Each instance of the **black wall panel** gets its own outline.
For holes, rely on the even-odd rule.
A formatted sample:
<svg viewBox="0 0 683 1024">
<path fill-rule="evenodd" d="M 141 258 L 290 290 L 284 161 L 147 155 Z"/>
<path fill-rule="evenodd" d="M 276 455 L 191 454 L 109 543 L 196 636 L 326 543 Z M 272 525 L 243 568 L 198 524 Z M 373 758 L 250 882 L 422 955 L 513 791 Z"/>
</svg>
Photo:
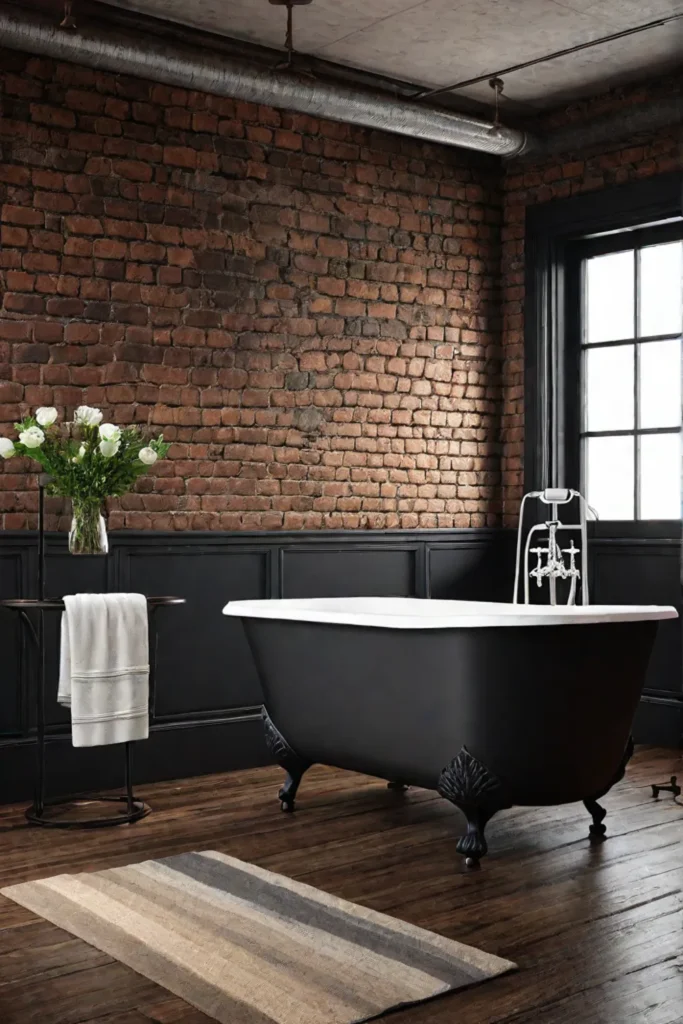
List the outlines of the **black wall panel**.
<svg viewBox="0 0 683 1024">
<path fill-rule="evenodd" d="M 0 737 L 20 736 L 24 730 L 26 710 L 26 695 L 19 684 L 22 674 L 22 664 L 26 654 L 22 641 L 20 625 L 15 616 L 7 613 L 0 616 Z M 4 549 L 0 546 L 0 600 L 16 597 L 22 591 L 22 563 L 25 559 L 25 553 L 20 549 L 12 549 L 9 545 Z"/>
<path fill-rule="evenodd" d="M 671 604 L 683 615 L 683 604 L 680 579 L 681 547 L 679 540 L 653 536 L 649 538 L 637 537 L 596 537 L 591 545 L 592 571 L 592 600 L 596 603 Z M 635 741 L 675 747 L 680 745 L 683 737 L 683 630 L 681 618 L 660 623 L 634 731 Z"/>
<path fill-rule="evenodd" d="M 240 623 L 223 615 L 221 610 L 229 600 L 267 598 L 267 553 L 208 546 L 196 549 L 157 549 L 153 546 L 121 552 L 121 589 L 160 595 L 170 594 L 186 598 L 185 606 L 162 609 L 158 614 L 160 641 L 158 645 L 156 698 L 154 712 L 156 722 L 219 715 L 232 708 L 261 704 L 260 688 Z"/>
<path fill-rule="evenodd" d="M 375 547 L 359 539 L 353 544 L 330 547 L 320 544 L 313 547 L 285 547 L 282 551 L 282 596 L 286 598 L 363 596 L 412 596 L 416 594 L 416 568 L 417 548 Z"/>
<path fill-rule="evenodd" d="M 437 599 L 466 600 L 511 601 L 514 576 L 514 539 L 512 535 L 502 531 L 485 544 L 464 541 L 457 545 L 444 543 L 429 545 L 427 549 L 427 571 L 429 583 L 429 597 Z"/>
<path fill-rule="evenodd" d="M 680 545 L 657 541 L 650 542 L 621 540 L 612 542 L 598 541 L 592 550 L 594 582 L 593 603 L 613 604 L 632 603 L 673 605 L 683 614 L 680 580 Z M 681 619 L 661 622 L 646 682 L 646 690 L 681 696 L 681 669 L 683 658 Z"/>
</svg>

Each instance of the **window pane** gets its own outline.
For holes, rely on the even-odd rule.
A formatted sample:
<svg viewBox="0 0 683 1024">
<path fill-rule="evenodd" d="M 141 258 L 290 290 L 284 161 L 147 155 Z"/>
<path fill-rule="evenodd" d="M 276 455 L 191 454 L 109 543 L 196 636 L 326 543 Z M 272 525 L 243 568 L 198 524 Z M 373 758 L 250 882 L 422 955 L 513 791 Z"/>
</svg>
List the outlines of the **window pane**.
<svg viewBox="0 0 683 1024">
<path fill-rule="evenodd" d="M 646 336 L 680 333 L 683 328 L 683 243 L 677 242 L 647 247 L 640 251 L 640 316 L 639 335 Z"/>
<path fill-rule="evenodd" d="M 681 514 L 681 449 L 680 434 L 643 435 L 640 439 L 640 519 L 679 519 Z"/>
<path fill-rule="evenodd" d="M 632 338 L 634 334 L 634 251 L 630 250 L 591 258 L 586 261 L 586 342 L 591 343 Z"/>
<path fill-rule="evenodd" d="M 647 428 L 678 426 L 681 422 L 681 349 L 680 338 L 671 341 L 651 342 L 641 345 L 639 350 L 640 400 L 639 402 L 640 427 Z"/>
<path fill-rule="evenodd" d="M 594 506 L 600 518 L 604 520 L 625 520 L 634 519 L 634 437 L 616 437 L 585 438 L 585 464 L 586 496 L 589 503 Z"/>
<path fill-rule="evenodd" d="M 634 428 L 634 369 L 635 349 L 632 344 L 618 347 L 587 349 L 585 353 L 585 430 L 590 431 L 625 430 Z"/>
</svg>

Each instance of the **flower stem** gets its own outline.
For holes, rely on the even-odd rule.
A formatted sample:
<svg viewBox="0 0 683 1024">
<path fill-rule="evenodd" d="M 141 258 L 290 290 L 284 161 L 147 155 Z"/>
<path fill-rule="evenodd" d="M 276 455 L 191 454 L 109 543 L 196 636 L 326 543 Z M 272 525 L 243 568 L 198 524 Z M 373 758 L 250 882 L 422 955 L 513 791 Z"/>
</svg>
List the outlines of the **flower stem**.
<svg viewBox="0 0 683 1024">
<path fill-rule="evenodd" d="M 106 548 L 103 544 L 100 526 L 101 508 L 99 501 L 72 499 L 73 520 L 72 527 L 69 537 L 69 549 L 72 554 L 88 554 L 93 555 L 106 554 Z"/>
</svg>

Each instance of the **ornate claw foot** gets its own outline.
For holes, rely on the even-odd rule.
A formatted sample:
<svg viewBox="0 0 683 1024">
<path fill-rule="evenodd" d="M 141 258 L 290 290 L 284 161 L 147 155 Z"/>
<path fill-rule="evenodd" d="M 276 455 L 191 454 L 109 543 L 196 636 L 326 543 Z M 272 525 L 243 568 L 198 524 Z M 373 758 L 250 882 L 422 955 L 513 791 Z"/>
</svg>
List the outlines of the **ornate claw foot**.
<svg viewBox="0 0 683 1024">
<path fill-rule="evenodd" d="M 634 748 L 634 740 L 630 736 L 622 759 L 611 783 L 604 789 L 592 797 L 584 800 L 584 805 L 593 818 L 593 822 L 589 829 L 589 838 L 594 842 L 602 842 L 605 838 L 607 829 L 603 822 L 607 812 L 598 802 L 613 786 L 623 779 L 629 761 L 633 754 Z"/>
<path fill-rule="evenodd" d="M 480 860 L 489 851 L 485 836 L 485 826 L 496 812 L 511 806 L 498 779 L 475 757 L 464 746 L 459 754 L 441 772 L 437 788 L 439 794 L 454 804 L 464 813 L 467 820 L 467 832 L 458 840 L 457 851 L 465 856 L 467 868 L 478 868 Z"/>
<path fill-rule="evenodd" d="M 465 857 L 466 868 L 479 869 L 481 859 L 488 851 L 488 846 L 485 836 L 485 827 L 489 819 L 488 815 L 481 813 L 477 813 L 470 809 L 467 813 L 467 833 L 459 839 L 456 847 L 457 851 Z"/>
<path fill-rule="evenodd" d="M 311 762 L 301 758 L 289 745 L 272 721 L 265 707 L 262 714 L 267 745 L 276 762 L 287 772 L 287 777 L 278 794 L 282 811 L 289 813 L 293 812 L 295 808 L 295 799 L 298 788 L 304 773 L 311 766 Z"/>
<path fill-rule="evenodd" d="M 593 818 L 593 822 L 589 829 L 589 836 L 592 842 L 600 842 L 605 839 L 606 827 L 603 822 L 607 812 L 595 799 L 588 799 L 584 801 L 584 805 Z"/>
</svg>

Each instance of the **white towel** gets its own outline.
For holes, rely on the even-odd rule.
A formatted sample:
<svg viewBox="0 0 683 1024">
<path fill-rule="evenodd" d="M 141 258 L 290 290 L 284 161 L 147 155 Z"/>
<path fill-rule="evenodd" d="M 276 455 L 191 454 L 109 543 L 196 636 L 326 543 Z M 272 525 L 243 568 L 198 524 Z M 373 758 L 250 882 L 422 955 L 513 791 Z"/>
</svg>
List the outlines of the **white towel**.
<svg viewBox="0 0 683 1024">
<path fill-rule="evenodd" d="M 96 746 L 146 739 L 149 733 L 149 651 L 147 602 L 143 594 L 82 594 L 64 597 L 65 607 L 61 623 L 61 646 L 58 703 L 71 709 L 73 747 Z"/>
</svg>

